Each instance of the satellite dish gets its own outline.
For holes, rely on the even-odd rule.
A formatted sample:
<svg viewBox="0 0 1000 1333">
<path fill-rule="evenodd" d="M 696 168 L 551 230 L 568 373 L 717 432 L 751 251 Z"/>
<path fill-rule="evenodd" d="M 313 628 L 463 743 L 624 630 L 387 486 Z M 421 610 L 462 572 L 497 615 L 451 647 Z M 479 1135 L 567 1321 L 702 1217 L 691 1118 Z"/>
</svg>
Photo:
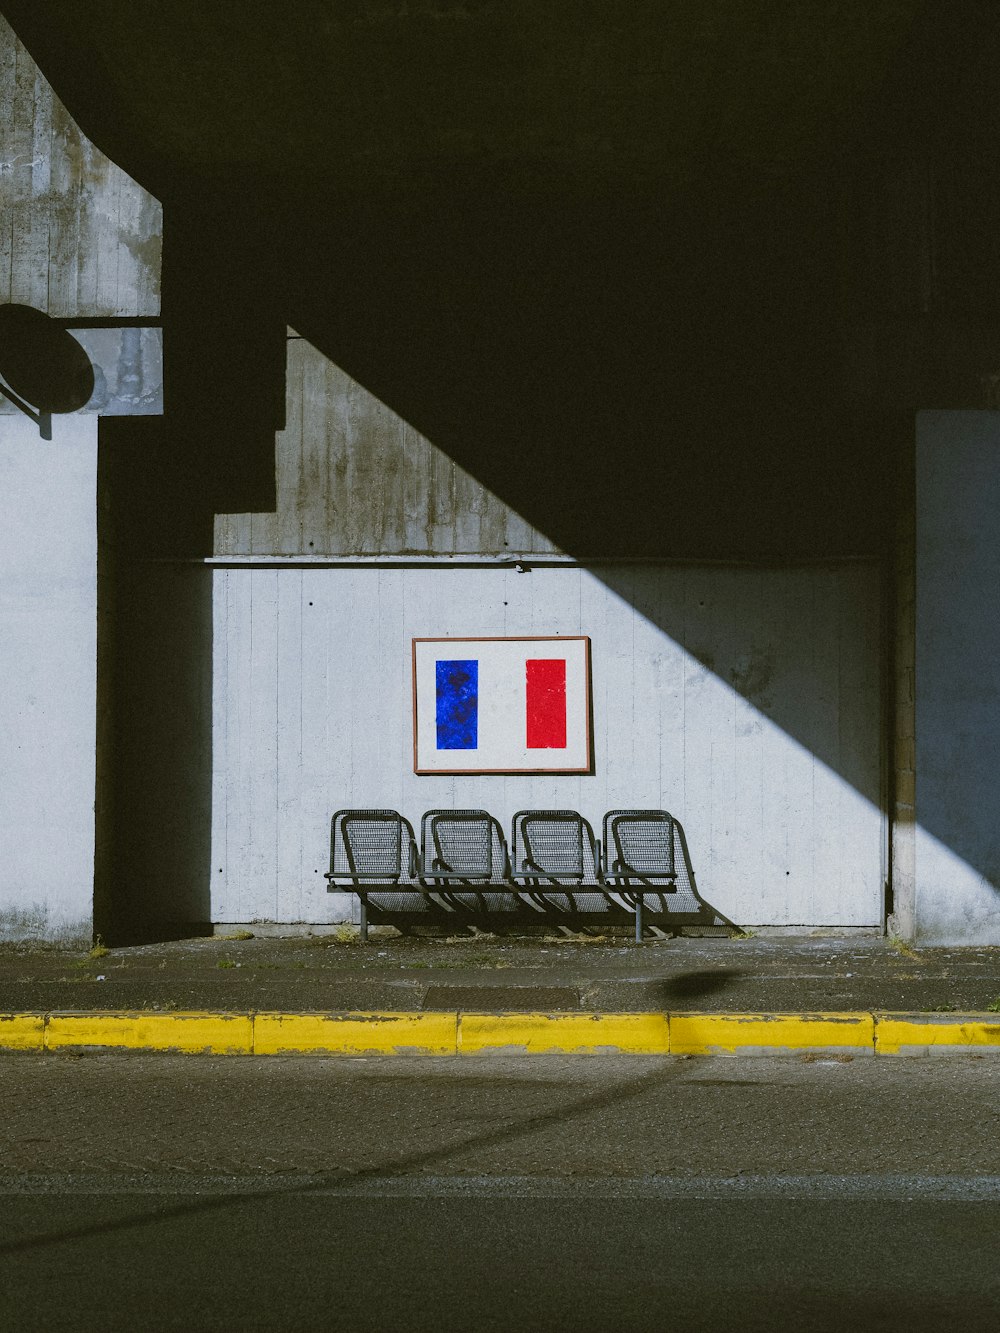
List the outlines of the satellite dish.
<svg viewBox="0 0 1000 1333">
<path fill-rule="evenodd" d="M 86 405 L 94 390 L 94 370 L 86 352 L 58 321 L 29 305 L 7 304 L 0 307 L 0 392 L 39 424 L 42 438 L 51 439 L 50 414 L 73 412 Z"/>
</svg>

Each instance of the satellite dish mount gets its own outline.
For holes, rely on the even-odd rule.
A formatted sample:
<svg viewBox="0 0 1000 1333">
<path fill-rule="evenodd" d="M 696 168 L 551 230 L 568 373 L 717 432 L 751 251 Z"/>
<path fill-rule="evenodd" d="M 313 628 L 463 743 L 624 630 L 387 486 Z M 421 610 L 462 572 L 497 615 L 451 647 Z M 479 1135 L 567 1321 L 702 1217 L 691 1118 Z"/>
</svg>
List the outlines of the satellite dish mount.
<svg viewBox="0 0 1000 1333">
<path fill-rule="evenodd" d="M 51 411 L 35 410 L 0 380 L 0 394 L 38 425 L 41 441 L 52 441 L 52 415 Z"/>
</svg>

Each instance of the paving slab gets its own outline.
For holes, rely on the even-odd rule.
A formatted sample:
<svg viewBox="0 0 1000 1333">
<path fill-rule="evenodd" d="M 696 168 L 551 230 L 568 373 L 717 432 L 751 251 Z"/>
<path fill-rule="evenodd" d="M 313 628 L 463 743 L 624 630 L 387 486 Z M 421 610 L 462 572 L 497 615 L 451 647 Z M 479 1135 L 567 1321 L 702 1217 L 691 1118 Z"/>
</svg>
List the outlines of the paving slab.
<svg viewBox="0 0 1000 1333">
<path fill-rule="evenodd" d="M 0 945 L 0 1013 L 120 1011 L 308 1012 L 466 1010 L 470 1011 L 776 1013 L 858 1011 L 953 1014 L 1000 1010 L 1000 948 L 919 948 L 877 938 L 779 937 L 661 939 L 642 943 L 614 937 L 403 937 L 386 929 L 363 944 L 347 931 L 312 936 L 232 938 L 219 936 L 113 949 L 103 954 L 30 946 Z"/>
</svg>

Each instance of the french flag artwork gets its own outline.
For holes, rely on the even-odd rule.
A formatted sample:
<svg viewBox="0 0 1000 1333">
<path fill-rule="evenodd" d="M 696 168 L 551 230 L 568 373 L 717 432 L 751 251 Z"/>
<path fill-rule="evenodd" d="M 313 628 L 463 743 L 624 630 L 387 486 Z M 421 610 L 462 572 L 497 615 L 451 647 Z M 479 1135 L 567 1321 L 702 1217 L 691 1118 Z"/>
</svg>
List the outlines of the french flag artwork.
<svg viewBox="0 0 1000 1333">
<path fill-rule="evenodd" d="M 520 638 L 417 638 L 413 640 L 414 768 L 416 773 L 590 773 L 590 640 L 584 636 L 524 637 Z"/>
</svg>

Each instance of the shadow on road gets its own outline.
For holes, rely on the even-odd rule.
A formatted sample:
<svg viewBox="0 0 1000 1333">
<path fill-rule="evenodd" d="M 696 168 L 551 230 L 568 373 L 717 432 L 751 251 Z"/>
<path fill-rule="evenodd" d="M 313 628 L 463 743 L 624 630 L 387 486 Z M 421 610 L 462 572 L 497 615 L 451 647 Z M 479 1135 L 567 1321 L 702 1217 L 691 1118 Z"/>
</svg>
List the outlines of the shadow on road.
<svg viewBox="0 0 1000 1333">
<path fill-rule="evenodd" d="M 329 1172 L 305 1185 L 298 1183 L 270 1190 L 253 1192 L 255 1199 L 308 1193 L 329 1188 L 331 1184 L 359 1184 L 367 1181 L 394 1177 L 445 1162 L 456 1153 L 478 1148 L 493 1148 L 518 1139 L 533 1132 L 569 1122 L 581 1116 L 638 1098 L 651 1088 L 666 1081 L 677 1070 L 673 1062 L 644 1075 L 627 1080 L 613 1089 L 584 1096 L 563 1106 L 529 1116 L 515 1123 L 494 1128 L 436 1147 L 390 1159 L 380 1164 L 345 1173 Z M 143 1226 L 224 1209 L 241 1202 L 246 1195 L 234 1194 L 147 1212 L 125 1219 L 66 1229 L 53 1233 L 0 1244 L 0 1258 L 67 1242 L 120 1232 Z"/>
</svg>

